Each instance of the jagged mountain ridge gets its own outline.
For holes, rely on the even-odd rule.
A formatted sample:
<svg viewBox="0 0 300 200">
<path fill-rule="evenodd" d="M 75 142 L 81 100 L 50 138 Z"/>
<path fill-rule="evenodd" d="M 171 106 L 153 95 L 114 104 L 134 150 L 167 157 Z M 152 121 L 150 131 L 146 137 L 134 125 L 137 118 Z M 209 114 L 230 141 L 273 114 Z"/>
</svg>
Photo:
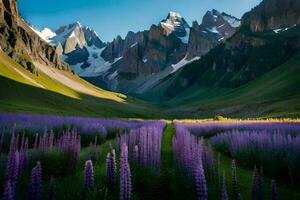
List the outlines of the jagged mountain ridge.
<svg viewBox="0 0 300 200">
<path fill-rule="evenodd" d="M 107 69 L 110 65 L 110 63 L 106 62 L 102 59 L 100 55 L 106 45 L 104 42 L 102 42 L 97 33 L 89 27 L 83 26 L 78 22 L 75 22 L 75 23 L 60 27 L 55 31 L 46 28 L 41 31 L 39 31 L 33 28 L 39 35 L 51 45 L 54 46 L 57 52 L 71 67 L 78 75 L 83 76 L 97 76 L 99 72 Z"/>
<path fill-rule="evenodd" d="M 197 56 L 201 57 L 210 51 L 213 47 L 231 37 L 237 30 L 240 25 L 240 20 L 223 12 L 221 13 L 214 9 L 207 12 L 204 16 L 200 25 L 199 25 L 197 21 L 194 21 L 190 31 L 190 35 L 188 45 L 187 51 L 187 55 L 189 59 Z"/>
<path fill-rule="evenodd" d="M 108 44 L 107 48 L 102 53 L 102 57 L 106 60 L 111 62 L 118 58 L 118 60 L 107 73 L 100 78 L 106 82 L 109 89 L 115 90 L 127 93 L 137 92 L 141 94 L 157 81 L 182 67 L 192 60 L 198 59 L 219 43 L 232 36 L 237 29 L 240 23 L 238 19 L 229 15 L 214 10 L 207 12 L 203 19 L 203 24 L 197 26 L 191 27 L 179 13 L 174 12 L 170 12 L 165 19 L 161 21 L 158 25 L 152 25 L 149 30 L 135 33 L 131 32 L 123 39 L 119 36 L 112 42 Z M 216 25 L 223 26 L 213 31 L 211 24 L 204 24 L 210 18 Z M 206 34 L 202 33 L 199 28 L 205 30 Z"/>
<path fill-rule="evenodd" d="M 142 93 L 157 81 L 182 67 L 186 64 L 193 60 L 198 59 L 219 43 L 230 37 L 238 27 L 239 20 L 224 13 L 213 10 L 207 12 L 203 19 L 203 24 L 191 27 L 179 13 L 171 12 L 157 25 L 152 25 L 149 30 L 133 33 L 135 32 L 129 31 L 125 38 L 118 36 L 110 43 L 104 44 L 96 33 L 92 30 L 81 25 L 79 22 L 62 27 L 57 30 L 52 38 L 46 38 L 51 45 L 56 45 L 56 52 L 61 55 L 66 62 L 70 64 L 73 70 L 82 77 L 92 77 L 102 83 L 101 86 L 114 91 L 120 91 L 125 93 L 134 92 Z M 47 30 L 46 32 L 51 35 L 51 31 Z M 210 25 L 208 21 L 214 21 Z M 218 27 L 214 30 L 213 25 Z M 206 30 L 204 34 L 201 30 Z M 224 28 L 219 27 L 224 25 Z"/>
<path fill-rule="evenodd" d="M 280 21 L 265 29 L 256 29 L 250 24 L 257 24 L 257 18 L 252 19 L 248 16 L 257 16 L 257 12 L 265 9 L 266 2 L 271 3 L 276 6 L 280 0 L 267 0 L 262 2 L 259 6 L 243 16 L 240 29 L 229 39 L 224 43 L 217 46 L 200 59 L 189 64 L 174 74 L 167 77 L 152 88 L 149 94 L 155 94 L 160 95 L 159 102 L 162 99 L 170 101 L 174 106 L 184 102 L 201 100 L 205 101 L 205 99 L 213 94 L 217 99 L 219 95 L 223 96 L 224 90 L 235 91 L 247 85 L 283 65 L 296 57 L 300 49 L 300 29 L 299 24 L 293 24 L 297 18 L 297 16 L 292 22 L 284 20 L 284 23 Z M 276 19 L 284 13 L 289 13 L 289 10 L 284 10 L 269 18 Z M 290 1 L 286 1 L 286 5 L 282 5 L 282 8 L 289 8 Z M 260 101 L 264 101 L 264 96 L 257 97 Z M 300 4 L 298 8 L 293 7 L 289 9 L 295 10 L 300 9 Z M 276 99 L 276 93 L 269 95 Z M 263 13 L 263 17 L 267 16 Z M 271 12 L 272 9 L 266 12 Z"/>
</svg>

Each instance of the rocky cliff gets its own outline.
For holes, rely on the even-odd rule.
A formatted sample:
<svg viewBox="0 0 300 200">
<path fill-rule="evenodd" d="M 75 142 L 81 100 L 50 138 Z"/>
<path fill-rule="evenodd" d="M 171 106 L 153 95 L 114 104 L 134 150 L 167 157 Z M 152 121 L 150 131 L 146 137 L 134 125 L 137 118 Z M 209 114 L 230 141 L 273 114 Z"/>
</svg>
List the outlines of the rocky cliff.
<svg viewBox="0 0 300 200">
<path fill-rule="evenodd" d="M 221 13 L 214 9 L 212 11 L 208 11 L 204 16 L 200 25 L 199 25 L 197 21 L 193 22 L 192 28 L 191 29 L 190 34 L 187 51 L 187 56 L 189 60 L 195 57 L 200 57 L 204 55 L 210 51 L 213 47 L 229 38 L 237 31 L 240 24 L 240 20 L 236 18 L 225 13 Z"/>
<path fill-rule="evenodd" d="M 61 69 L 71 71 L 68 65 L 60 60 L 59 56 L 56 52 L 54 48 L 49 45 L 36 34 L 28 25 L 18 14 L 17 4 L 15 0 L 0 0 L 0 44 L 1 50 L 3 51 L 17 62 L 27 69 L 34 73 L 35 73 L 35 68 L 31 61 L 33 60 L 48 65 Z"/>
<path fill-rule="evenodd" d="M 245 14 L 243 18 L 242 17 L 242 22 L 244 26 L 248 26 L 253 32 L 261 32 L 267 30 L 271 30 L 283 28 L 288 28 L 293 26 L 296 24 L 300 23 L 300 0 L 265 0 L 256 7 L 249 12 Z"/>
<path fill-rule="evenodd" d="M 163 94 L 169 98 L 172 98 L 191 87 L 208 87 L 231 88 L 237 88 L 257 79 L 263 75 L 271 71 L 286 62 L 299 52 L 300 46 L 300 32 L 298 12 L 300 7 L 299 1 L 279 0 L 264 0 L 260 5 L 244 15 L 242 19 L 242 24 L 238 31 L 223 43 L 218 45 L 212 49 L 200 59 L 187 65 L 175 74 L 166 79 L 167 87 Z M 205 19 L 203 24 L 210 26 L 214 20 L 209 20 Z M 164 83 L 163 82 L 159 84 L 160 89 Z M 193 27 L 199 27 L 196 23 Z M 191 31 L 191 40 L 193 32 Z M 273 29 L 281 29 L 279 31 Z M 194 43 L 200 43 L 195 41 Z"/>
<path fill-rule="evenodd" d="M 117 36 L 112 42 L 110 42 L 102 53 L 101 55 L 104 59 L 105 60 L 112 63 L 113 61 L 114 63 L 115 59 L 122 57 L 129 48 L 138 41 L 138 40 L 140 33 L 135 33 L 131 31 L 129 31 L 124 39 L 123 40 L 121 36 Z"/>
<path fill-rule="evenodd" d="M 144 89 L 153 84 L 157 81 L 182 67 L 187 63 L 204 55 L 217 45 L 233 35 L 240 25 L 240 20 L 227 14 L 213 10 L 207 12 L 202 21 L 200 26 L 196 21 L 191 28 L 184 18 L 178 13 L 174 12 L 170 12 L 165 19 L 161 21 L 156 25 L 152 25 L 148 30 L 136 33 L 128 32 L 127 36 L 123 39 L 119 36 L 114 39 L 104 50 L 101 55 L 107 62 L 113 63 L 108 71 L 100 77 L 102 83 L 106 81 L 109 89 L 125 92 L 135 92 L 139 87 Z"/>
</svg>

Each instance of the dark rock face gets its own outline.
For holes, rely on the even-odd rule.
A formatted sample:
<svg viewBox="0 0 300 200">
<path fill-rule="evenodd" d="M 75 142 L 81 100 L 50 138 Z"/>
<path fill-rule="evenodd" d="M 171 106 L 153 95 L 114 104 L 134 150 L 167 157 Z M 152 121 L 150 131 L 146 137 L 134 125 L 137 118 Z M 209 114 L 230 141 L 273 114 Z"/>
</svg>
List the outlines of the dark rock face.
<svg viewBox="0 0 300 200">
<path fill-rule="evenodd" d="M 210 51 L 214 47 L 218 44 L 231 37 L 238 29 L 240 22 L 238 19 L 225 13 L 221 13 L 217 10 L 213 10 L 207 12 L 204 16 L 200 25 L 196 21 L 194 22 L 190 31 L 189 44 L 188 42 L 187 54 L 188 60 L 197 56 L 200 57 L 204 55 Z"/>
<path fill-rule="evenodd" d="M 242 19 L 242 26 L 232 37 L 221 44 L 215 47 L 200 59 L 186 66 L 174 76 L 170 78 L 171 82 L 165 92 L 165 95 L 170 98 L 174 97 L 183 91 L 195 85 L 200 86 L 215 86 L 227 88 L 236 88 L 258 78 L 262 75 L 285 63 L 291 58 L 299 52 L 300 40 L 300 29 L 299 25 L 294 27 L 295 24 L 299 24 L 300 6 L 300 1 L 290 0 L 264 0 L 261 4 L 244 15 Z M 203 24 L 207 27 L 212 27 L 219 19 L 213 20 L 207 16 L 204 17 L 202 26 L 194 22 L 193 29 L 198 26 L 198 32 L 203 28 Z M 277 34 L 270 30 L 293 27 Z M 194 34 L 191 30 L 191 40 L 195 43 L 196 39 L 192 39 Z M 266 31 L 264 34 L 254 34 L 251 32 L 261 32 Z M 212 11 L 212 16 L 217 16 L 217 12 Z M 222 31 L 217 30 L 223 36 Z M 199 32 L 198 37 L 202 36 Z"/>
<path fill-rule="evenodd" d="M 198 28 L 199 24 L 198 26 L 196 26 L 195 25 L 191 28 L 190 33 L 189 41 L 187 49 L 187 55 L 188 59 L 191 59 L 198 56 L 200 57 L 203 55 L 204 55 L 210 51 L 213 47 L 217 45 L 217 40 L 209 37 Z"/>
<path fill-rule="evenodd" d="M 187 60 L 203 56 L 218 44 L 224 41 L 235 33 L 239 26 L 240 22 L 238 19 L 224 13 L 219 13 L 216 9 L 206 13 L 203 19 L 203 24 L 194 23 L 191 28 L 181 15 L 175 12 L 170 12 L 168 16 L 157 25 L 152 25 L 149 30 L 137 33 L 129 32 L 124 40 L 119 36 L 112 42 L 107 45 L 101 56 L 112 64 L 118 58 L 122 58 L 115 62 L 105 77 L 109 77 L 111 82 L 111 77 L 115 78 L 114 90 L 125 92 L 132 92 L 138 87 L 141 82 L 150 81 L 151 77 L 155 76 L 159 77 L 161 72 L 166 69 L 172 71 L 171 66 L 184 59 Z M 111 76 L 113 74 L 118 74 L 115 76 Z"/>
<path fill-rule="evenodd" d="M 85 47 L 81 48 L 78 46 L 77 45 L 76 50 L 75 50 L 65 55 L 68 57 L 64 60 L 71 65 L 76 65 L 78 63 L 82 63 L 87 61 L 89 56 L 89 52 L 88 51 Z"/>
<path fill-rule="evenodd" d="M 15 0 L 0 0 L 0 11 L 1 15 L 0 22 L 0 46 L 3 51 L 17 62 L 26 68 L 32 71 L 33 65 L 30 60 L 34 60 L 60 69 L 71 71 L 69 67 L 65 62 L 60 61 L 59 56 L 56 52 L 54 48 L 50 46 L 31 30 L 31 28 L 19 17 L 16 2 Z"/>
<path fill-rule="evenodd" d="M 112 63 L 117 58 L 122 57 L 125 53 L 131 46 L 131 45 L 135 44 L 138 40 L 140 33 L 134 33 L 130 31 L 125 38 L 123 40 L 121 36 L 117 36 L 112 42 L 108 44 L 104 51 L 103 51 L 101 55 L 104 59 L 105 60 Z"/>
<path fill-rule="evenodd" d="M 83 27 L 84 36 L 88 46 L 92 46 L 93 45 L 99 48 L 101 48 L 105 47 L 106 44 L 101 41 L 96 32 L 91 29 L 87 27 Z"/>
<path fill-rule="evenodd" d="M 242 24 L 249 27 L 253 32 L 259 32 L 263 31 L 290 27 L 300 23 L 300 0 L 264 0 L 261 4 L 256 7 L 249 12 L 244 15 L 242 19 Z"/>
<path fill-rule="evenodd" d="M 186 46 L 174 34 L 166 35 L 164 31 L 160 26 L 152 25 L 149 31 L 146 31 L 140 34 L 138 42 L 131 46 L 124 54 L 122 59 L 114 65 L 118 69 L 119 73 L 130 73 L 136 76 L 144 76 L 153 74 L 161 71 L 170 64 L 174 64 L 180 60 L 185 56 Z"/>
</svg>

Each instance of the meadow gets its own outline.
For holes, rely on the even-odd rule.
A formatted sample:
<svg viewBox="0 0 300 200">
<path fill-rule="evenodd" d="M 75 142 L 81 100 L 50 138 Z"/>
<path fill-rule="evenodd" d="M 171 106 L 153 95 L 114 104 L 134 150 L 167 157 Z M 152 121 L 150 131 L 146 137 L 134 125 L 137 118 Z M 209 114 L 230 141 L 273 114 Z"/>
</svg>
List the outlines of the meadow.
<svg viewBox="0 0 300 200">
<path fill-rule="evenodd" d="M 220 121 L 212 120 L 187 120 L 183 121 L 106 119 L 23 114 L 0 114 L 0 185 L 1 198 L 5 200 L 18 199 L 118 199 L 122 200 L 137 199 L 196 199 L 200 200 L 213 199 L 249 199 L 253 200 L 270 199 L 282 199 L 295 200 L 300 199 L 300 123 L 296 120 L 251 120 L 247 121 L 231 120 Z"/>
</svg>

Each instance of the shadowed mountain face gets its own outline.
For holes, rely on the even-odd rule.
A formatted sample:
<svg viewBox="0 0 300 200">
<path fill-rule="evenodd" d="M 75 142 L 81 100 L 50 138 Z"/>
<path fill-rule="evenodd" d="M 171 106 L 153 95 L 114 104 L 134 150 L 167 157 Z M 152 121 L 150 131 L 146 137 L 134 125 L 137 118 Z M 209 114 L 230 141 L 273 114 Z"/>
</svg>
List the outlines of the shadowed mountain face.
<svg viewBox="0 0 300 200">
<path fill-rule="evenodd" d="M 240 20 L 236 18 L 225 13 L 221 13 L 218 11 L 213 9 L 212 11 L 208 11 L 204 16 L 200 25 L 199 25 L 197 21 L 193 22 L 192 29 L 191 27 L 187 51 L 187 55 L 190 59 L 197 56 L 203 56 L 218 44 L 223 42 L 227 39 L 231 37 L 237 30 L 240 25 Z"/>
<path fill-rule="evenodd" d="M 35 30 L 43 39 L 56 48 L 56 52 L 68 63 L 77 74 L 95 83 L 102 83 L 100 86 L 110 90 L 128 93 L 143 93 L 153 86 L 156 82 L 174 72 L 193 60 L 197 60 L 218 44 L 223 42 L 234 34 L 240 25 L 240 21 L 236 18 L 216 10 L 212 10 L 207 12 L 200 25 L 195 21 L 192 28 L 179 13 L 171 12 L 157 25 L 152 25 L 149 30 L 135 33 L 130 30 L 124 39 L 118 36 L 110 43 L 104 44 L 96 33 L 92 30 L 82 25 L 78 22 L 60 28 L 54 32 L 46 28 L 41 31 Z"/>
<path fill-rule="evenodd" d="M 261 4 L 256 7 L 249 12 L 244 15 L 243 20 L 243 24 L 250 27 L 253 32 L 261 32 L 266 30 L 270 30 L 290 27 L 300 23 L 300 1 L 296 0 L 264 0 Z"/>
<path fill-rule="evenodd" d="M 155 86 L 150 93 L 152 94 L 159 91 L 163 98 L 169 99 L 172 102 L 183 102 L 179 99 L 185 99 L 185 101 L 193 101 L 186 96 L 192 96 L 197 99 L 197 95 L 193 96 L 193 93 L 197 94 L 200 88 L 213 88 L 206 91 L 207 95 L 201 93 L 201 98 L 204 99 L 213 93 L 214 88 L 222 88 L 226 90 L 235 90 L 256 80 L 292 59 L 300 51 L 300 29 L 297 23 L 298 17 L 294 13 L 300 6 L 290 1 L 266 0 L 250 12 L 244 15 L 240 29 L 229 39 L 211 50 L 199 60 L 187 65 L 176 73 L 167 77 Z M 294 16 L 292 21 L 288 20 L 278 21 L 274 20 L 281 17 L 283 12 L 288 13 Z M 286 10 L 279 12 L 273 12 L 279 5 Z M 274 3 L 270 10 L 265 6 L 269 4 Z M 260 24 L 259 28 L 253 28 L 253 24 Z M 274 21 L 272 25 L 267 25 L 269 21 Z M 268 12 L 273 14 L 268 17 Z M 274 99 L 278 94 L 274 93 Z M 264 19 L 259 22 L 258 19 Z M 219 95 L 223 95 L 220 91 Z M 213 95 L 218 95 L 218 92 Z"/>
<path fill-rule="evenodd" d="M 60 60 L 59 55 L 56 53 L 55 48 L 52 47 L 35 34 L 22 18 L 19 16 L 15 0 L 0 0 L 0 46 L 2 51 L 3 51 L 17 62 L 27 69 L 33 73 L 35 73 L 35 68 L 30 59 L 32 59 L 45 64 L 50 65 L 56 68 L 71 71 L 68 65 Z"/>
<path fill-rule="evenodd" d="M 205 54 L 216 45 L 223 42 L 234 34 L 239 26 L 240 21 L 232 16 L 213 10 L 207 12 L 201 25 L 195 22 L 192 28 L 179 13 L 174 12 L 170 12 L 165 19 L 161 21 L 158 25 L 152 25 L 149 30 L 135 33 L 129 31 L 127 36 L 123 39 L 119 36 L 110 43 L 106 47 L 101 54 L 101 57 L 108 62 L 113 63 L 107 72 L 102 74 L 96 78 L 92 78 L 94 83 L 97 82 L 106 83 L 105 87 L 111 90 L 127 93 L 143 93 L 158 81 L 186 64 L 192 60 L 198 59 Z M 86 79 L 91 81 L 91 78 Z"/>
</svg>

